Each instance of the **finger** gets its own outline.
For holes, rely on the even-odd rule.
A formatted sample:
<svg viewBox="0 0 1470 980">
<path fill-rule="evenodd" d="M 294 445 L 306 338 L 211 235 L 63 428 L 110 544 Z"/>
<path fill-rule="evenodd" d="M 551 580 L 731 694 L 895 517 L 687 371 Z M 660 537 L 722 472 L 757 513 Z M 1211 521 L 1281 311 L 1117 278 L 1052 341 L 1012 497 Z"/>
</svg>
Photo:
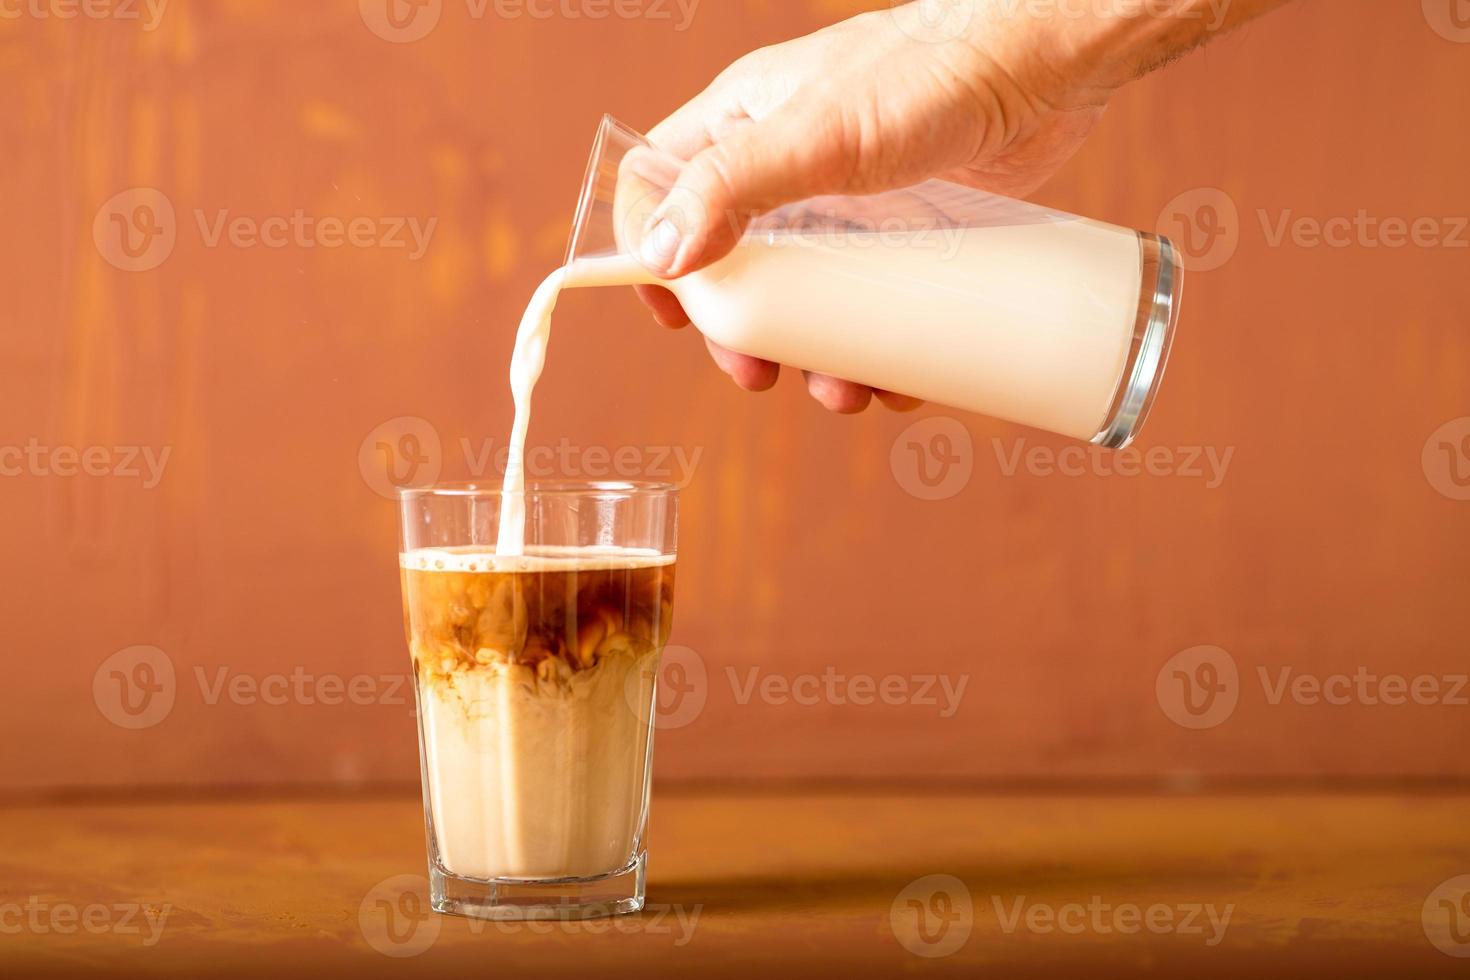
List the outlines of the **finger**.
<svg viewBox="0 0 1470 980">
<path fill-rule="evenodd" d="M 637 285 L 634 288 L 638 296 L 651 311 L 656 321 L 664 327 L 675 329 L 681 328 L 689 324 L 690 320 L 676 296 L 668 289 L 659 286 Z"/>
<path fill-rule="evenodd" d="M 644 264 L 656 274 L 673 279 L 704 267 L 730 253 L 754 215 L 765 210 L 820 194 L 841 190 L 852 168 L 842 165 L 845 141 L 833 117 L 787 105 L 761 121 L 737 127 L 724 138 L 696 154 L 683 169 L 675 186 L 654 212 L 645 241 Z"/>
<path fill-rule="evenodd" d="M 646 133 L 648 141 L 665 152 L 687 160 L 724 138 L 737 127 L 751 120 L 747 109 L 751 94 L 750 71 L 744 68 L 742 59 L 717 76 L 705 89 Z"/>
<path fill-rule="evenodd" d="M 874 389 L 874 393 L 881 403 L 890 410 L 897 412 L 911 412 L 924 404 L 922 399 L 883 390 Z"/>
<path fill-rule="evenodd" d="M 731 114 L 729 108 L 719 103 L 715 85 L 711 86 L 670 115 L 646 134 L 648 140 L 657 148 L 687 161 L 713 144 L 723 124 L 719 121 Z"/>
<path fill-rule="evenodd" d="M 804 373 L 809 393 L 828 410 L 842 414 L 853 414 L 861 412 L 869 406 L 873 393 L 872 388 L 828 376 L 809 372 Z"/>
<path fill-rule="evenodd" d="M 706 338 L 706 345 L 712 358 L 718 367 L 732 378 L 738 386 L 750 391 L 765 391 L 774 386 L 779 376 L 780 368 L 777 364 L 731 351 Z"/>
</svg>

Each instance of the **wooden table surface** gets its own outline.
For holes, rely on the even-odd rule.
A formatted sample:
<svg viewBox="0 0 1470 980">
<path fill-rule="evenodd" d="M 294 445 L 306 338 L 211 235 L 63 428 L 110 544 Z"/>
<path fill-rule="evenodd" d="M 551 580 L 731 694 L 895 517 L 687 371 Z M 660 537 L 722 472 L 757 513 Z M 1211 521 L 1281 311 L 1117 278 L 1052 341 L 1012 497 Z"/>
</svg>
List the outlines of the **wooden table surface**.
<svg viewBox="0 0 1470 980">
<path fill-rule="evenodd" d="M 1470 798 L 1458 795 L 1036 795 L 1035 794 L 656 791 L 647 913 L 610 922 L 498 925 L 424 914 L 422 813 L 412 798 L 20 805 L 0 808 L 0 976 L 50 976 L 89 972 L 163 976 L 342 974 L 533 976 L 972 975 L 1353 976 L 1470 975 L 1470 962 L 1435 947 L 1470 956 L 1470 917 L 1456 919 L 1460 937 L 1424 922 L 1426 905 L 1445 923 L 1459 896 L 1436 887 L 1470 871 Z"/>
</svg>

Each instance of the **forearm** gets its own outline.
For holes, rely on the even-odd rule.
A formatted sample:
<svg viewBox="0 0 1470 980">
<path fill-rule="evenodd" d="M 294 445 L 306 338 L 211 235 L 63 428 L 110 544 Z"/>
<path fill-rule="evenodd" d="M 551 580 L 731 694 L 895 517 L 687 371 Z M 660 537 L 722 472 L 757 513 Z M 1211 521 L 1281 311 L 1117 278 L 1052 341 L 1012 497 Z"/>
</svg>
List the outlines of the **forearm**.
<svg viewBox="0 0 1470 980">
<path fill-rule="evenodd" d="M 1038 63 L 1031 66 L 1040 74 L 1048 74 L 1057 80 L 1057 89 L 1080 102 L 1103 101 L 1112 90 L 1151 72 L 1223 34 L 1286 3 L 1291 0 L 984 0 L 990 14 L 975 25 L 982 31 L 1000 24 L 1010 52 Z"/>
</svg>

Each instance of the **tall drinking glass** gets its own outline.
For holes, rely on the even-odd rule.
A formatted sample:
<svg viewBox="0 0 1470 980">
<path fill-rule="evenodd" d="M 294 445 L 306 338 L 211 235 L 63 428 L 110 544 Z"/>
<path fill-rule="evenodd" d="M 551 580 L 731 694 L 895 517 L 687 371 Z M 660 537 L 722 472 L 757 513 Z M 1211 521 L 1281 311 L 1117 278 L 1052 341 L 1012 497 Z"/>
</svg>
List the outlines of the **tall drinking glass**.
<svg viewBox="0 0 1470 980">
<path fill-rule="evenodd" d="M 415 670 L 431 901 L 436 911 L 496 919 L 581 919 L 643 908 L 656 669 L 671 623 L 677 528 L 677 490 L 661 483 L 534 484 L 525 491 L 526 547 L 522 557 L 496 556 L 502 492 L 470 485 L 401 490 L 402 547 L 400 562 L 406 632 Z"/>
</svg>

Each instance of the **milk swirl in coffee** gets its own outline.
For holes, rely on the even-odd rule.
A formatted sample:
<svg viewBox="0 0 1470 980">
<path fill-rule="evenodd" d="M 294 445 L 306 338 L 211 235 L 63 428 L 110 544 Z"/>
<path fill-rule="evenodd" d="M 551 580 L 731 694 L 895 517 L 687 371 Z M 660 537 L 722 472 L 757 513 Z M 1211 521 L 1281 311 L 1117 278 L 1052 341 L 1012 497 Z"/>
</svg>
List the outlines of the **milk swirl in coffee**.
<svg viewBox="0 0 1470 980">
<path fill-rule="evenodd" d="M 531 549 L 510 559 L 483 548 L 409 551 L 401 560 L 406 628 L 416 672 L 423 739 L 426 800 L 433 814 L 438 864 L 461 877 L 538 879 L 598 875 L 623 868 L 643 849 L 640 834 L 648 798 L 647 771 L 656 664 L 671 624 L 674 566 L 672 557 L 628 549 Z"/>
</svg>

